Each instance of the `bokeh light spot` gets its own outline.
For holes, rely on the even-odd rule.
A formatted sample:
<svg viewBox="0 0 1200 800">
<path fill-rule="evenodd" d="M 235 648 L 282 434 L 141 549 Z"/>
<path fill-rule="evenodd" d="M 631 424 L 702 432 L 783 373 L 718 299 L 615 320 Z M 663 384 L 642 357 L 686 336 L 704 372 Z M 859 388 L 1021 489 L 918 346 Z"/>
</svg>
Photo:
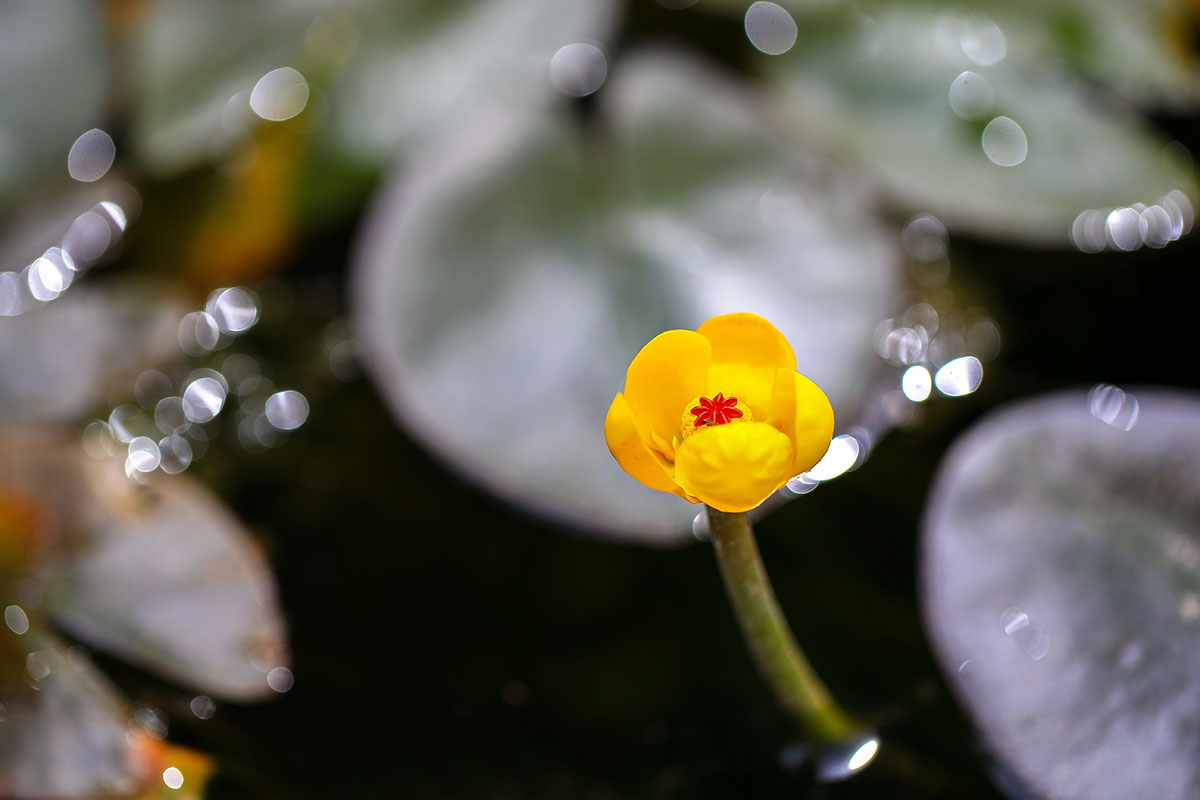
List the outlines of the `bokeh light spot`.
<svg viewBox="0 0 1200 800">
<path fill-rule="evenodd" d="M 71 177 L 82 182 L 94 182 L 103 177 L 109 170 L 115 158 L 115 145 L 111 137 L 105 132 L 99 129 L 92 129 L 81 135 L 73 144 L 68 154 L 68 171 Z"/>
<path fill-rule="evenodd" d="M 271 121 L 282 121 L 297 116 L 305 107 L 309 97 L 309 86 L 301 73 L 291 67 L 282 67 L 265 74 L 255 85 L 250 95 L 249 104 L 252 110 L 263 119 Z"/>
<path fill-rule="evenodd" d="M 587 43 L 573 43 L 560 48 L 550 60 L 550 81 L 556 89 L 566 95 L 580 97 L 588 95 L 599 89 L 606 79 L 608 66 L 606 57 L 600 47 Z"/>
<path fill-rule="evenodd" d="M 293 390 L 284 390 L 275 393 L 268 397 L 265 404 L 265 414 L 269 423 L 276 428 L 282 430 L 293 430 L 301 426 L 307 419 L 309 412 L 309 405 L 307 399 L 300 392 Z"/>
<path fill-rule="evenodd" d="M 745 15 L 745 31 L 750 41 L 757 50 L 770 55 L 780 55 L 789 51 L 795 43 L 798 31 L 795 21 L 787 10 L 775 3 L 761 1 L 751 4 Z"/>
<path fill-rule="evenodd" d="M 1026 136 L 1021 126 L 1009 117 L 999 116 L 988 123 L 981 136 L 981 144 L 986 156 L 998 166 L 1009 167 L 1017 166 L 1025 161 L 1028 153 L 1028 144 Z"/>
<path fill-rule="evenodd" d="M 971 71 L 964 71 L 955 78 L 949 87 L 948 100 L 952 110 L 960 119 L 971 120 L 983 118 L 991 111 L 994 101 L 994 96 L 990 83 L 983 76 Z"/>
<path fill-rule="evenodd" d="M 162 775 L 163 781 L 166 786 L 171 789 L 176 790 L 182 787 L 184 780 L 182 772 L 177 768 L 172 766 L 165 769 Z"/>
</svg>

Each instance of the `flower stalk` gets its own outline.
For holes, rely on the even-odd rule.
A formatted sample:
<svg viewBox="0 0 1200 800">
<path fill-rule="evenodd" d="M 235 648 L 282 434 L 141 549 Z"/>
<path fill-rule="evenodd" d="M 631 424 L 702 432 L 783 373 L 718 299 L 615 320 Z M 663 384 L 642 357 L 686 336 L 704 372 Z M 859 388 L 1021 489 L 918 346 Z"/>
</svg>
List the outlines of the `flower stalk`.
<svg viewBox="0 0 1200 800">
<path fill-rule="evenodd" d="M 852 718 L 838 706 L 801 651 L 782 613 L 762 563 L 751 525 L 745 513 L 725 513 L 709 507 L 707 511 L 710 531 L 721 573 L 738 621 L 758 668 L 779 702 L 798 724 L 803 734 L 815 742 L 830 743 L 844 740 L 859 728 Z"/>
</svg>

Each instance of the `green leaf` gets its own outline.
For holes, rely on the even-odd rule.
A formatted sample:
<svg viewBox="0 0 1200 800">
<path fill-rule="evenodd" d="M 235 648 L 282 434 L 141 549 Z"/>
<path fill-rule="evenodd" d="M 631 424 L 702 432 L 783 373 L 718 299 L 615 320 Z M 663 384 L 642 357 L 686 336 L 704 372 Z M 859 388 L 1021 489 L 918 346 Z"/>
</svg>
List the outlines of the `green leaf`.
<svg viewBox="0 0 1200 800">
<path fill-rule="evenodd" d="M 397 149 L 459 117 L 466 110 L 496 94 L 520 95 L 546 81 L 550 58 L 563 44 L 605 36 L 613 21 L 611 0 L 447 0 L 433 4 L 406 0 L 358 0 L 354 2 L 270 0 L 248 4 L 239 0 L 215 0 L 201 4 L 185 0 L 158 2 L 141 36 L 136 59 L 140 88 L 134 129 L 141 154 L 154 167 L 169 172 L 221 154 L 223 147 L 245 135 L 251 119 L 247 100 L 258 79 L 275 67 L 290 66 L 299 70 L 317 90 L 306 113 L 314 126 L 320 126 L 321 147 L 351 165 L 366 163 L 378 167 L 392 160 Z"/>
<path fill-rule="evenodd" d="M 19 639 L 27 652 L 26 673 L 32 684 L 0 688 L 0 794 L 6 797 L 106 797 L 132 794 L 139 782 L 129 743 L 128 712 L 116 690 L 77 648 L 69 652 L 58 638 L 33 629 Z"/>
<path fill-rule="evenodd" d="M 98 4 L 84 0 L 66 0 L 54 3 L 0 3 L 0 72 L 8 78 L 0 82 L 0 211 L 19 204 L 33 183 L 51 176 L 54 181 L 67 181 L 67 158 L 73 142 L 99 121 L 107 87 L 108 65 Z"/>
<path fill-rule="evenodd" d="M 267 561 L 242 526 L 218 500 L 190 478 L 175 475 L 144 487 L 125 479 L 120 459 L 97 462 L 73 449 L 70 455 L 60 454 L 56 473 L 81 490 L 69 497 L 73 522 L 69 540 L 58 550 L 43 601 L 48 614 L 74 637 L 200 692 L 236 701 L 248 701 L 272 695 L 267 676 L 271 669 L 289 664 L 285 625 L 277 599 L 275 582 Z"/>
<path fill-rule="evenodd" d="M 177 328 L 184 309 L 175 297 L 153 286 L 123 281 L 103 286 L 71 286 L 64 295 L 46 304 L 37 303 L 19 316 L 0 317 L 0 371 L 6 378 L 0 382 L 0 423 L 78 420 L 103 401 L 110 386 L 118 382 L 131 382 L 142 370 L 171 362 L 179 357 Z"/>
<path fill-rule="evenodd" d="M 1200 713 L 1200 686 L 1196 681 L 1200 603 L 1200 397 L 1159 389 L 1138 390 L 1135 396 L 1104 386 L 1022 402 L 991 415 L 956 442 L 940 471 L 927 507 L 923 532 L 922 586 L 925 615 L 940 663 L 991 751 L 1025 785 L 1046 797 L 1189 799 L 1200 785 L 1196 720 Z"/>
<path fill-rule="evenodd" d="M 1043 29 L 1016 18 L 982 16 L 915 5 L 872 6 L 871 15 L 824 15 L 801 27 L 801 38 L 787 55 L 764 59 L 764 68 L 785 86 L 799 130 L 830 142 L 874 172 L 897 202 L 914 210 L 933 212 L 951 227 L 1013 241 L 1060 246 L 1070 244 L 1071 223 L 1084 210 L 1155 203 L 1171 190 L 1194 191 L 1190 163 L 1164 148 L 1166 142 L 1113 97 L 1086 85 L 1049 46 Z M 981 96 L 955 110 L 950 95 L 954 80 L 968 71 Z M 989 147 L 989 122 L 1010 128 L 1012 146 Z"/>
<path fill-rule="evenodd" d="M 711 315 L 739 310 L 756 311 L 776 323 L 796 348 L 801 370 L 829 392 L 839 416 L 854 408 L 872 362 L 871 335 L 898 281 L 894 235 L 877 222 L 860 188 L 792 149 L 742 87 L 689 60 L 661 55 L 626 59 L 603 91 L 595 125 L 585 126 L 564 108 L 503 105 L 482 110 L 409 173 L 402 173 L 379 200 L 362 243 L 354 287 L 359 330 L 368 348 L 373 375 L 397 416 L 413 433 L 452 464 L 505 499 L 584 528 L 652 542 L 676 541 L 698 509 L 675 497 L 644 488 L 622 472 L 604 447 L 603 424 L 608 405 L 622 386 L 625 370 L 642 345 L 664 329 L 696 327 Z"/>
</svg>

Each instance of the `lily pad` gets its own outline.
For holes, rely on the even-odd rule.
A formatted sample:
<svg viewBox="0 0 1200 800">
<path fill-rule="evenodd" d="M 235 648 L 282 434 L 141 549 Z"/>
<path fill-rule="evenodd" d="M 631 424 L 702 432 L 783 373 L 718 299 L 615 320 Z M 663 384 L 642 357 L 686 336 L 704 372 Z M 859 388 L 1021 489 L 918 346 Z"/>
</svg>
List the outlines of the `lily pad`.
<svg viewBox="0 0 1200 800">
<path fill-rule="evenodd" d="M 6 210 L 20 200 L 32 182 L 49 174 L 57 181 L 66 181 L 68 154 L 75 139 L 98 123 L 107 87 L 108 63 L 98 4 L 85 0 L 66 0 L 56 3 L 0 3 L 0 72 L 8 78 L 0 83 L 0 210 Z"/>
<path fill-rule="evenodd" d="M 92 465 L 97 470 L 112 470 L 108 480 L 90 481 L 91 493 L 76 500 L 89 506 L 84 516 L 86 527 L 58 561 L 46 591 L 45 607 L 59 625 L 78 639 L 210 696 L 244 702 L 272 696 L 269 673 L 290 663 L 285 627 L 272 573 L 265 558 L 236 518 L 199 484 L 181 475 L 159 480 L 147 488 L 126 480 L 119 459 Z"/>
<path fill-rule="evenodd" d="M 1200 655 L 1200 484 L 1200 396 L 1157 389 L 1138 390 L 1134 396 L 1103 385 L 1089 393 L 1071 392 L 1021 403 L 990 416 L 956 442 L 938 474 L 924 520 L 921 576 L 925 617 L 940 663 L 994 756 L 1026 787 L 1045 798 L 1192 798 L 1200 791 L 1200 689 L 1194 670 Z"/>
<path fill-rule="evenodd" d="M 96 460 L 84 453 L 77 436 L 52 429 L 27 427 L 0 433 L 0 485 L 21 493 L 53 511 L 60 535 L 37 573 L 42 579 L 41 610 L 72 637 L 214 698 L 247 701 L 272 696 L 268 673 L 289 663 L 285 626 L 272 573 L 261 551 L 235 517 L 200 484 L 182 475 L 165 476 L 144 487 L 126 478 L 121 458 Z"/>
<path fill-rule="evenodd" d="M 1021 243 L 1068 246 L 1072 221 L 1085 209 L 1155 204 L 1172 190 L 1194 193 L 1190 163 L 1116 98 L 1085 83 L 1047 42 L 1043 29 L 1017 18 L 946 11 L 923 5 L 872 5 L 869 15 L 827 15 L 801 28 L 800 38 L 788 54 L 770 59 L 763 66 L 782 83 L 795 106 L 792 112 L 802 130 L 843 146 L 849 156 L 871 167 L 900 205 L 936 214 L 952 227 Z"/>
<path fill-rule="evenodd" d="M 537 98 L 524 105 L 483 108 L 411 170 L 399 173 L 378 201 L 361 244 L 353 288 L 359 334 L 367 346 L 370 369 L 395 414 L 410 431 L 451 464 L 507 500 L 580 527 L 653 543 L 679 540 L 697 508 L 638 485 L 618 468 L 604 446 L 603 418 L 630 361 L 644 343 L 666 328 L 694 328 L 711 315 L 740 310 L 757 312 L 776 323 L 795 346 L 801 369 L 830 393 L 837 414 L 850 413 L 872 362 L 871 334 L 898 282 L 895 235 L 875 221 L 868 198 L 856 186 L 793 149 L 742 87 L 681 56 L 649 55 L 627 58 L 601 92 L 594 124 L 584 124 L 566 108 Z"/>
<path fill-rule="evenodd" d="M 425 3 L 408 0 L 305 0 L 266 0 L 254 3 L 226 0 L 197 4 L 183 0 L 156 3 L 137 48 L 138 102 L 134 128 L 139 152 L 153 167 L 170 172 L 220 154 L 222 145 L 242 135 L 249 118 L 249 97 L 258 80 L 272 70 L 286 65 L 299 70 L 321 93 L 309 99 L 324 142 L 350 161 L 381 165 L 390 161 L 397 148 L 443 124 L 495 93 L 520 93 L 546 81 L 551 58 L 562 45 L 606 36 L 614 17 L 611 0 L 465 0 Z"/>
<path fill-rule="evenodd" d="M 31 630 L 19 639 L 28 651 L 25 670 L 30 684 L 0 689 L 0 796 L 25 798 L 112 797 L 129 795 L 137 788 L 139 782 L 129 743 L 128 712 L 118 693 L 88 659 L 69 652 L 57 638 Z M 6 629 L 0 636 L 13 637 Z"/>
<path fill-rule="evenodd" d="M 177 298 L 154 287 L 125 281 L 103 286 L 71 286 L 64 295 L 44 305 L 39 303 L 18 316 L 0 317 L 0 397 L 0 423 L 77 420 L 103 399 L 112 383 L 123 380 L 131 382 L 142 369 L 167 363 L 179 356 L 177 327 L 185 309 Z"/>
</svg>

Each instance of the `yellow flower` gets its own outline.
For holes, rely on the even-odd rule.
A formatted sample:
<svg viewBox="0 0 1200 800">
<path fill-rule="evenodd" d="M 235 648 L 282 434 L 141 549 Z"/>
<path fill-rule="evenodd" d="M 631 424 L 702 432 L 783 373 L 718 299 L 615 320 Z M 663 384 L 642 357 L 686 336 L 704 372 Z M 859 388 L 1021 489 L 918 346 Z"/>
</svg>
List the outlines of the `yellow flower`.
<svg viewBox="0 0 1200 800">
<path fill-rule="evenodd" d="M 756 506 L 795 475 L 812 468 L 828 449 L 833 429 L 833 412 L 827 397 L 813 382 L 796 372 L 797 360 L 785 337 L 765 319 L 747 312 L 709 318 L 697 331 L 673 330 L 658 335 L 639 352 L 627 371 L 624 392 L 615 396 L 604 424 L 609 450 L 626 472 L 649 488 L 675 493 L 693 503 L 702 502 L 722 512 L 743 512 Z"/>
</svg>

